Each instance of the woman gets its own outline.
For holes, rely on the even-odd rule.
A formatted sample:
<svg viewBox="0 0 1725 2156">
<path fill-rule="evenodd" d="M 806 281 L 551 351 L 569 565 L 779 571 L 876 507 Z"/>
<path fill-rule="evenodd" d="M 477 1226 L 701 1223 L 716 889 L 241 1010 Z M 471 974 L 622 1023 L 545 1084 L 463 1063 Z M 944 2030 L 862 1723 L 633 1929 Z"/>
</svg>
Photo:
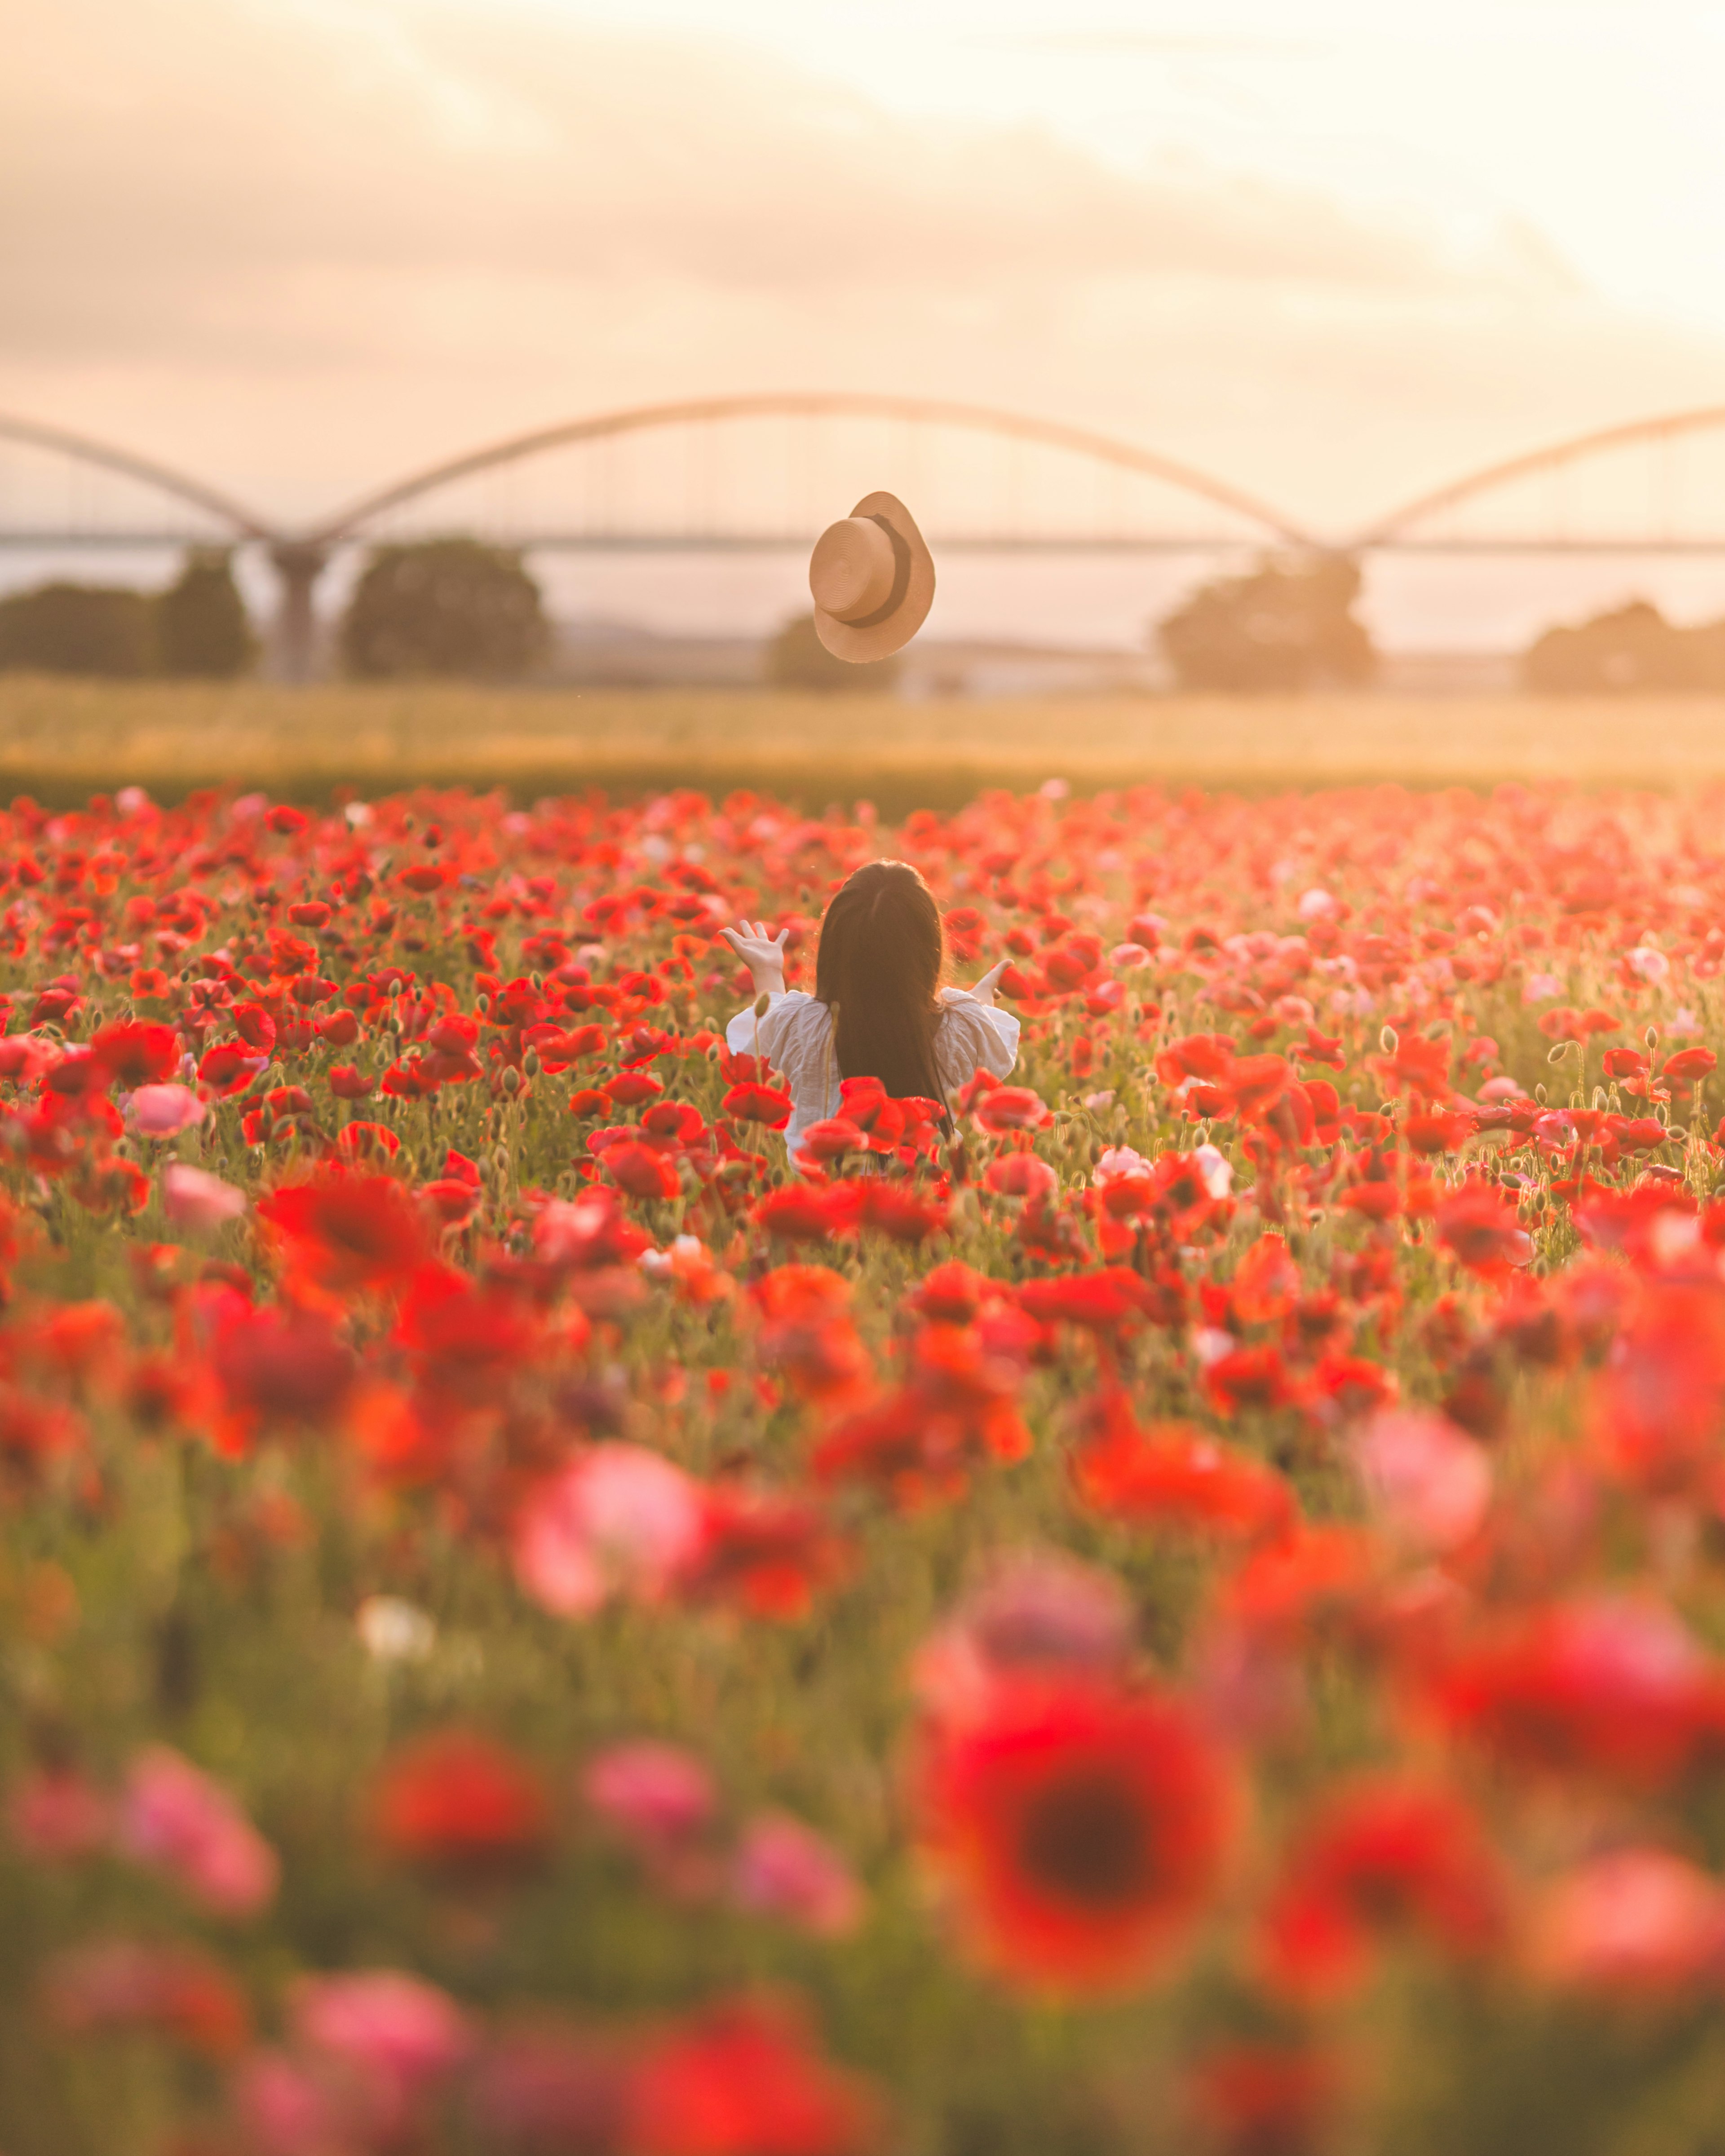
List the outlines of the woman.
<svg viewBox="0 0 1725 2156">
<path fill-rule="evenodd" d="M 994 967 L 969 990 L 943 985 L 948 962 L 943 927 L 935 900 L 918 870 L 904 862 L 876 860 L 854 872 L 829 902 L 819 932 L 814 995 L 784 989 L 782 956 L 788 931 L 772 937 L 763 922 L 721 932 L 750 968 L 757 993 L 770 999 L 758 1019 L 752 1005 L 732 1019 L 726 1034 L 732 1051 L 765 1055 L 789 1085 L 794 1107 L 785 1139 L 793 1154 L 811 1125 L 839 1113 L 843 1078 L 879 1078 L 889 1096 L 947 1101 L 980 1067 L 1004 1078 L 1015 1062 L 1019 1029 L 1018 1018 L 993 1007 L 994 984 L 1006 962 Z"/>
</svg>

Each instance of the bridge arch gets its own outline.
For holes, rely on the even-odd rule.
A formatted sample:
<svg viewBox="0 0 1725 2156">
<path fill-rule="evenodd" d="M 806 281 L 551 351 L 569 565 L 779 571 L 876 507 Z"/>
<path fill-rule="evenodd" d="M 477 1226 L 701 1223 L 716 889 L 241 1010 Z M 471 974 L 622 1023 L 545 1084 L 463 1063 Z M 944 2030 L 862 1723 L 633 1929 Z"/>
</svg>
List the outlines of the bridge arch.
<svg viewBox="0 0 1725 2156">
<path fill-rule="evenodd" d="M 1358 535 L 1348 551 L 1368 552 L 1413 543 L 1416 529 L 1432 519 L 1497 490 L 1611 452 L 1668 444 L 1685 436 L 1725 429 L 1725 405 L 1713 405 L 1661 414 L 1586 431 L 1476 469 L 1441 486 L 1404 501 Z M 1702 543 L 1716 552 L 1722 542 L 1717 536 Z"/>
<path fill-rule="evenodd" d="M 277 536 L 262 520 L 225 494 L 155 459 L 56 426 L 0 413 L 0 442 L 49 452 L 136 482 L 213 517 L 231 532 L 234 540 L 270 541 Z"/>
<path fill-rule="evenodd" d="M 870 393 L 792 393 L 721 396 L 626 408 L 514 435 L 423 470 L 352 503 L 306 536 L 306 543 L 321 548 L 359 539 L 377 519 L 445 485 L 558 449 L 657 429 L 729 420 L 779 418 L 848 418 L 885 419 L 961 429 L 1061 451 L 1158 482 L 1238 516 L 1274 543 L 1304 551 L 1316 543 L 1290 517 L 1240 489 L 1175 459 L 1096 431 L 963 402 Z"/>
</svg>

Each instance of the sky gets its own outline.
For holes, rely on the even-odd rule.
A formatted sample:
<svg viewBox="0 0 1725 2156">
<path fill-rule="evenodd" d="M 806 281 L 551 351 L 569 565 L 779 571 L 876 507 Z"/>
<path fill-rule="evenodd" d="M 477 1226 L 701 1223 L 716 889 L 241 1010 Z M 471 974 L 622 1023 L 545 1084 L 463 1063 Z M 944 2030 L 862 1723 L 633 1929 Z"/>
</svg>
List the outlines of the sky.
<svg viewBox="0 0 1725 2156">
<path fill-rule="evenodd" d="M 13 0 L 0 100 L 0 408 L 144 449 L 288 518 L 307 517 L 428 460 L 507 433 L 647 398 L 814 386 L 962 397 L 1111 431 L 1214 471 L 1331 533 L 1476 464 L 1583 428 L 1725 398 L 1725 5 L 1660 0 Z M 705 617 L 778 605 L 778 587 L 710 578 L 699 595 L 639 566 L 589 574 L 572 603 Z M 1399 598 L 1406 633 L 1492 638 L 1496 588 L 1476 569 L 1426 575 L 1425 597 Z M 974 566 L 952 583 L 954 628 L 1021 618 L 1025 580 Z M 1045 579 L 1050 608 L 1088 634 L 1140 603 L 1116 571 L 1086 601 L 1068 577 Z M 1707 573 L 1690 572 L 1683 603 L 1707 608 Z M 1609 593 L 1616 565 L 1570 579 Z"/>
</svg>

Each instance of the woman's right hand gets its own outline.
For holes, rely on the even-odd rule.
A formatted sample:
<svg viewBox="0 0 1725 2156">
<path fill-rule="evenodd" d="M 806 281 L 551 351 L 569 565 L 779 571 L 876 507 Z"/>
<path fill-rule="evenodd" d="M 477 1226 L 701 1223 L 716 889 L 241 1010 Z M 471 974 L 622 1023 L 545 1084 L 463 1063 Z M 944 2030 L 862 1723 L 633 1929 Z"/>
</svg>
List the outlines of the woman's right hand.
<svg viewBox="0 0 1725 2156">
<path fill-rule="evenodd" d="M 782 988 L 783 978 L 783 955 L 789 929 L 781 929 L 775 937 L 765 922 L 751 923 L 745 919 L 738 930 L 723 927 L 719 932 L 750 969 L 757 990 Z"/>
</svg>

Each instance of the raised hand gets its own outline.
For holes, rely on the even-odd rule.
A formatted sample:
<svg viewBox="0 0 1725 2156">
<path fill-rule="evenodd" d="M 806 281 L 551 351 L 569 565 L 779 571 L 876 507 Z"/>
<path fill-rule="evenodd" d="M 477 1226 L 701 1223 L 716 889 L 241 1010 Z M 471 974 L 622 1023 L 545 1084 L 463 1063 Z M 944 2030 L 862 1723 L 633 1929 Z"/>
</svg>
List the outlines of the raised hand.
<svg viewBox="0 0 1725 2156">
<path fill-rule="evenodd" d="M 789 931 L 783 928 L 774 937 L 765 922 L 751 923 L 744 920 L 738 929 L 723 927 L 719 932 L 750 969 L 757 991 L 782 989 L 783 983 L 783 953 Z"/>
<path fill-rule="evenodd" d="M 994 1004 L 996 987 L 999 978 L 1011 961 L 1004 958 L 969 988 L 947 992 L 991 1005 Z"/>
</svg>

